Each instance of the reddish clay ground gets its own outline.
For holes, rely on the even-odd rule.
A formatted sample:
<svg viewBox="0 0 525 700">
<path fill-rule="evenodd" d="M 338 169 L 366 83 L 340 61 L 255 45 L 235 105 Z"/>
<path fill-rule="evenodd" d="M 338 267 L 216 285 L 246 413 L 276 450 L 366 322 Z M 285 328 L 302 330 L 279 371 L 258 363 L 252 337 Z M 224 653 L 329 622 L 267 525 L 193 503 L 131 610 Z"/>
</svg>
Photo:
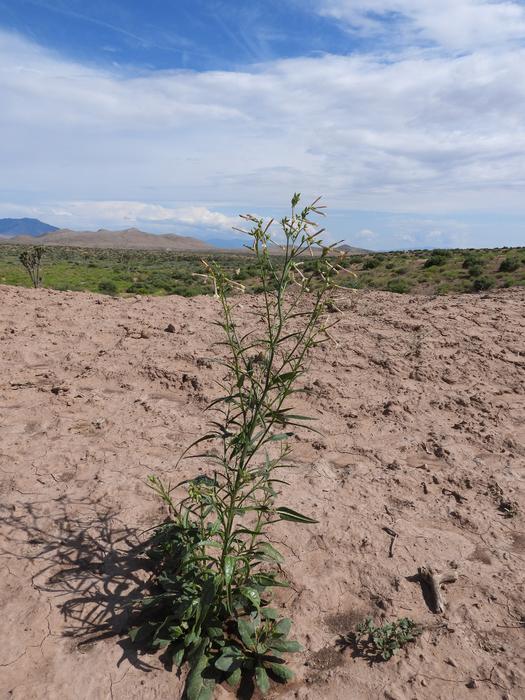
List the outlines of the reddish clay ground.
<svg viewBox="0 0 525 700">
<path fill-rule="evenodd" d="M 287 552 L 285 570 L 294 587 L 278 598 L 306 651 L 291 658 L 298 680 L 287 688 L 274 688 L 272 696 L 288 700 L 451 699 L 525 698 L 524 560 L 525 556 L 525 353 L 524 330 L 525 290 L 513 289 L 490 294 L 431 298 L 368 292 L 351 294 L 341 302 L 342 313 L 335 344 L 315 349 L 301 404 L 316 416 L 324 437 L 302 433 L 294 442 L 295 468 L 281 502 L 319 518 L 318 526 L 281 524 L 274 533 Z M 211 298 L 161 298 L 115 299 L 93 295 L 0 287 L 0 435 L 2 644 L 0 648 L 0 697 L 15 700 L 115 700 L 180 698 L 182 681 L 154 656 L 137 656 L 122 633 L 128 623 L 122 605 L 144 587 L 143 560 L 137 547 L 144 530 L 162 519 L 162 509 L 144 483 L 149 473 L 176 480 L 206 467 L 188 461 L 175 475 L 173 466 L 180 451 L 206 428 L 205 404 L 216 395 L 216 353 L 218 304 Z M 335 643 L 369 613 L 377 621 L 407 616 L 424 626 L 421 638 L 389 662 L 371 665 Z M 444 569 L 457 565 L 458 581 L 446 587 L 447 613 L 438 616 L 429 610 L 414 574 L 425 563 Z M 509 519 L 498 509 L 506 499 L 515 505 L 518 515 Z M 398 533 L 391 558 L 386 526 Z M 257 302 L 250 297 L 242 300 L 241 314 Z M 218 699 L 234 697 L 221 687 Z M 168 322 L 174 324 L 176 333 L 165 333 Z"/>
</svg>

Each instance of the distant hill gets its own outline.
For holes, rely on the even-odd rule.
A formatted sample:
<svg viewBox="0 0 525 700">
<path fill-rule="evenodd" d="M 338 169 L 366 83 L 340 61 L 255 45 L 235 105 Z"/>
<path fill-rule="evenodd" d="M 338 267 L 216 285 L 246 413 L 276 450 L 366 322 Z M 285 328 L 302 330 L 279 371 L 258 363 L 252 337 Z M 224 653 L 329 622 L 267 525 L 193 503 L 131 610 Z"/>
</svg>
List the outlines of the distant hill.
<svg viewBox="0 0 525 700">
<path fill-rule="evenodd" d="M 53 246 L 83 247 L 85 248 L 153 250 L 157 249 L 180 251 L 210 250 L 215 249 L 213 245 L 192 237 L 181 236 L 174 234 L 155 234 L 147 233 L 134 228 L 117 231 L 102 229 L 94 232 L 90 231 L 84 231 L 80 232 L 67 229 L 58 229 L 37 237 L 38 238 L 23 235 L 8 239 L 9 243 L 48 245 Z"/>
<path fill-rule="evenodd" d="M 347 253 L 351 255 L 366 254 L 374 252 L 370 250 L 352 246 L 347 244 L 343 244 L 336 247 L 336 251 L 343 253 Z"/>
<path fill-rule="evenodd" d="M 58 227 L 53 226 L 33 218 L 2 218 L 0 221 L 0 236 L 13 236 L 24 235 L 33 237 L 50 232 L 57 231 Z"/>
<path fill-rule="evenodd" d="M 356 247 L 346 244 L 342 244 L 332 249 L 332 253 L 346 253 L 350 255 L 365 255 L 375 252 L 370 250 Z M 276 244 L 271 244 L 268 249 L 268 253 L 275 255 L 282 255 L 284 248 Z M 314 245 L 310 250 L 303 254 L 308 255 L 320 255 L 322 252 L 322 248 Z"/>
</svg>

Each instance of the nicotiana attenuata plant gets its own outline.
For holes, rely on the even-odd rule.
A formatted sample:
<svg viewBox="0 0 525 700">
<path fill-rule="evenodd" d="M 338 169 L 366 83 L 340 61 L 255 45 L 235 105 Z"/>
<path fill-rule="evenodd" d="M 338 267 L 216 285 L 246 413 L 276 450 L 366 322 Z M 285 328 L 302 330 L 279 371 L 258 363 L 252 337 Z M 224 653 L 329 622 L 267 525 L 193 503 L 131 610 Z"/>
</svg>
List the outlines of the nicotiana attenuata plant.
<svg viewBox="0 0 525 700">
<path fill-rule="evenodd" d="M 205 273 L 212 282 L 223 312 L 219 324 L 227 351 L 220 396 L 207 407 L 214 415 L 209 431 L 190 445 L 180 458 L 197 458 L 205 467 L 206 473 L 172 486 L 151 475 L 148 483 L 168 507 L 169 519 L 155 530 L 149 552 L 156 571 L 153 593 L 139 602 L 141 624 L 129 631 L 132 641 L 167 651 L 177 666 L 190 665 L 184 693 L 188 700 L 209 700 L 217 682 L 256 684 L 262 693 L 269 691 L 270 679 L 286 683 L 293 675 L 285 663 L 284 653 L 301 651 L 299 643 L 288 638 L 292 622 L 271 606 L 271 588 L 288 585 L 282 573 L 283 555 L 272 543 L 272 525 L 280 520 L 311 525 L 317 520 L 280 503 L 280 490 L 287 484 L 282 475 L 289 469 L 290 439 L 297 427 L 308 425 L 309 417 L 295 413 L 288 400 L 299 390 L 298 381 L 306 370 L 308 351 L 330 338 L 327 308 L 333 310 L 331 296 L 338 271 L 342 268 L 333 246 L 323 246 L 322 233 L 312 218 L 323 213 L 319 200 L 300 210 L 298 193 L 291 201 L 291 214 L 280 221 L 280 226 L 247 214 L 242 218 L 252 226 L 243 232 L 250 237 L 249 249 L 254 256 L 262 290 L 249 331 L 243 328 L 237 306 L 241 285 L 227 277 L 216 262 L 205 263 Z M 186 495 L 176 501 L 174 491 L 183 487 Z M 304 256 L 311 256 L 307 275 L 303 270 Z"/>
</svg>

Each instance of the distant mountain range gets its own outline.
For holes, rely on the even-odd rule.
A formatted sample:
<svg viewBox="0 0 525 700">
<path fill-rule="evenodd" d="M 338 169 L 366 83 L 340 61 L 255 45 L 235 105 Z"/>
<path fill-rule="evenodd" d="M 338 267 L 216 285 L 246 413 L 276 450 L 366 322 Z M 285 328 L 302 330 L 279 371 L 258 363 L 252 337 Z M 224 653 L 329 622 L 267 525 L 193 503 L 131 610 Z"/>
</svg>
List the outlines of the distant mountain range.
<svg viewBox="0 0 525 700">
<path fill-rule="evenodd" d="M 91 248 L 109 249 L 160 250 L 187 251 L 205 251 L 222 249 L 228 249 L 234 252 L 241 252 L 242 249 L 236 248 L 234 243 L 224 239 L 216 240 L 212 243 L 192 237 L 173 234 L 152 234 L 133 228 L 117 231 L 102 229 L 95 231 L 78 231 L 57 228 L 36 219 L 25 218 L 21 219 L 0 219 L 0 243 Z M 364 254 L 371 251 L 344 244 L 337 247 L 336 250 L 350 254 Z M 277 246 L 274 253 L 282 252 Z"/>
<path fill-rule="evenodd" d="M 120 231 L 114 231 L 103 229 L 96 231 L 75 231 L 67 229 L 57 229 L 49 233 L 37 236 L 20 235 L 4 240 L 10 243 L 57 246 L 110 249 L 126 249 L 190 251 L 216 249 L 213 245 L 192 237 L 181 236 L 174 234 L 155 234 L 147 233 L 135 228 L 131 228 Z"/>
<path fill-rule="evenodd" d="M 13 236 L 24 235 L 32 237 L 59 230 L 57 227 L 47 224 L 37 219 L 31 218 L 19 218 L 15 219 L 11 218 L 2 218 L 0 221 L 0 236 Z"/>
</svg>

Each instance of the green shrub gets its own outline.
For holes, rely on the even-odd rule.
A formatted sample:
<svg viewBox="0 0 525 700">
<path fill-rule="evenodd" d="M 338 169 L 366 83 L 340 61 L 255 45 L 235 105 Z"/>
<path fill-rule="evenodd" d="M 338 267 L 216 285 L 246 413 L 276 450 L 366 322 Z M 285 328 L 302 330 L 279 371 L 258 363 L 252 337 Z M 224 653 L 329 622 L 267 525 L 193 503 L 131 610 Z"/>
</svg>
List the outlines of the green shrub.
<svg viewBox="0 0 525 700">
<path fill-rule="evenodd" d="M 369 270 L 374 269 L 380 266 L 382 261 L 379 258 L 375 257 L 371 257 L 366 259 L 363 263 L 362 268 L 364 270 Z"/>
<path fill-rule="evenodd" d="M 359 279 L 352 277 L 348 277 L 346 278 L 340 279 L 338 283 L 342 287 L 350 289 L 361 289 L 363 285 Z"/>
<path fill-rule="evenodd" d="M 98 289 L 100 293 L 111 295 L 115 295 L 119 292 L 117 286 L 114 281 L 110 280 L 102 280 L 98 285 Z"/>
<path fill-rule="evenodd" d="M 470 269 L 473 267 L 480 267 L 483 265 L 483 261 L 481 257 L 470 252 L 464 259 L 462 265 L 463 269 Z"/>
<path fill-rule="evenodd" d="M 128 293 L 140 295 L 149 295 L 154 294 L 155 288 L 148 284 L 139 282 L 136 282 L 127 287 L 126 292 Z"/>
<path fill-rule="evenodd" d="M 433 250 L 429 258 L 425 262 L 423 266 L 425 268 L 436 266 L 440 266 L 444 264 L 452 255 L 452 251 L 446 250 L 437 249 Z"/>
<path fill-rule="evenodd" d="M 473 264 L 468 268 L 468 270 L 469 276 L 474 277 L 479 277 L 482 273 L 483 269 L 481 265 Z"/>
<path fill-rule="evenodd" d="M 499 267 L 499 272 L 513 272 L 520 268 L 520 262 L 518 258 L 509 256 L 504 259 L 501 263 Z"/>
<path fill-rule="evenodd" d="M 400 278 L 396 278 L 398 279 L 393 279 L 388 282 L 387 287 L 388 291 L 401 294 L 410 292 L 411 286 L 407 280 Z"/>
<path fill-rule="evenodd" d="M 472 286 L 473 291 L 477 292 L 484 291 L 488 290 L 494 286 L 494 280 L 488 277 L 479 277 L 473 281 Z"/>
<path fill-rule="evenodd" d="M 142 623 L 130 632 L 131 639 L 153 649 L 165 649 L 178 667 L 187 661 L 190 667 L 185 689 L 186 700 L 211 699 L 216 682 L 226 681 L 234 687 L 248 676 L 264 695 L 269 689 L 270 678 L 285 682 L 293 676 L 282 655 L 302 649 L 297 642 L 288 639 L 291 623 L 270 606 L 272 587 L 288 585 L 277 575 L 285 558 L 271 543 L 272 524 L 281 521 L 310 524 L 318 521 L 279 504 L 280 473 L 288 466 L 291 449 L 287 442 L 297 426 L 307 425 L 308 418 L 294 413 L 288 403 L 298 379 L 304 374 L 309 350 L 327 339 L 329 325 L 326 305 L 331 303 L 332 278 L 338 271 L 337 259 L 328 255 L 330 248 L 321 248 L 316 270 L 305 276 L 302 270 L 302 255 L 321 245 L 320 233 L 309 225 L 313 215 L 322 213 L 316 202 L 297 213 L 298 195 L 293 195 L 291 216 L 281 221 L 286 243 L 284 258 L 278 265 L 267 250 L 272 244 L 270 222 L 248 216 L 251 223 L 252 251 L 256 257 L 261 297 L 258 331 L 245 333 L 235 315 L 236 304 L 229 301 L 231 294 L 243 286 L 228 277 L 216 262 L 206 263 L 206 273 L 217 291 L 222 310 L 221 323 L 230 357 L 223 363 L 228 376 L 222 381 L 222 395 L 208 406 L 218 414 L 209 431 L 191 444 L 180 460 L 200 444 L 199 460 L 209 466 L 209 473 L 181 482 L 175 488 L 151 475 L 149 484 L 169 509 L 169 519 L 156 530 L 150 555 L 156 563 L 157 590 L 137 604 L 142 616 Z M 176 502 L 172 492 L 182 486 L 187 494 Z"/>
</svg>

